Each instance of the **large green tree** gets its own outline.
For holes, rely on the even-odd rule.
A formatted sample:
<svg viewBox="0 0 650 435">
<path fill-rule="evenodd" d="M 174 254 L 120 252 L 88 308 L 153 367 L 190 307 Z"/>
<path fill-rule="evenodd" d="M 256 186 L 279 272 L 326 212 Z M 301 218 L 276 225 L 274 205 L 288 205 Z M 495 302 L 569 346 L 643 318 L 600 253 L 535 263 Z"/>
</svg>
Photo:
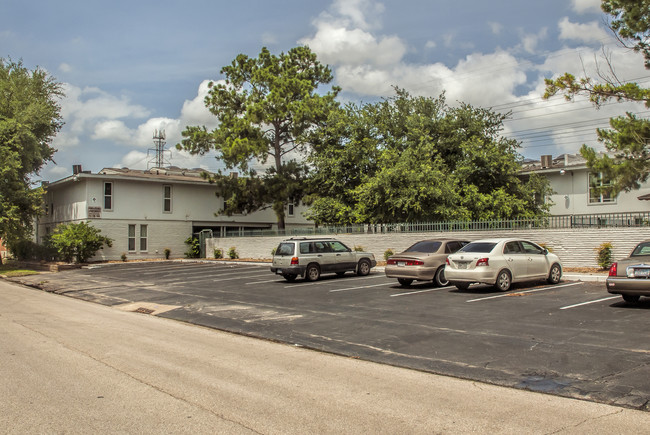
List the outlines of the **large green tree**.
<svg viewBox="0 0 650 435">
<path fill-rule="evenodd" d="M 308 217 L 319 223 L 339 224 L 354 223 L 380 223 L 532 217 L 543 215 L 547 208 L 542 199 L 550 192 L 548 183 L 536 176 L 524 183 L 518 176 L 519 165 L 518 142 L 499 135 L 505 115 L 463 104 L 456 108 L 446 105 L 444 95 L 437 98 L 415 97 L 397 88 L 397 96 L 372 104 L 346 106 L 345 111 L 333 112 L 326 128 L 315 143 L 311 161 L 313 167 L 312 180 L 314 192 Z"/>
<path fill-rule="evenodd" d="M 637 189 L 647 180 L 650 174 L 650 120 L 628 113 L 624 116 L 615 117 L 610 120 L 610 129 L 597 129 L 598 138 L 615 157 L 599 156 L 593 148 L 583 145 L 580 151 L 590 168 L 596 172 L 601 172 L 613 184 L 607 187 L 610 194 Z M 554 80 L 547 79 L 545 98 L 561 93 L 569 100 L 578 95 L 586 95 L 597 107 L 611 100 L 640 102 L 650 108 L 650 89 L 642 87 L 637 83 L 625 83 L 618 80 L 614 71 L 614 66 L 608 62 L 610 72 L 596 79 L 589 77 L 577 78 L 568 72 Z M 621 43 L 632 51 L 643 55 L 646 69 L 650 69 L 650 0 L 602 0 L 601 9 L 609 16 L 609 26 Z"/>
<path fill-rule="evenodd" d="M 30 71 L 20 62 L 0 59 L 0 238 L 10 246 L 31 234 L 33 218 L 42 211 L 42 188 L 33 188 L 30 178 L 39 172 L 45 163 L 51 160 L 55 150 L 50 144 L 63 124 L 60 111 L 59 100 L 62 96 L 61 84 L 40 68 Z"/>
<path fill-rule="evenodd" d="M 318 61 L 316 55 L 305 45 L 275 56 L 264 47 L 256 59 L 240 53 L 229 66 L 222 67 L 221 73 L 225 75 L 225 83 L 211 83 L 209 94 L 205 100 L 206 107 L 217 117 L 219 123 L 216 129 L 209 131 L 203 126 L 190 126 L 182 132 L 184 139 L 176 147 L 200 155 L 215 150 L 218 159 L 223 161 L 229 169 L 238 168 L 245 177 L 235 178 L 224 175 L 213 177 L 225 199 L 224 213 L 252 211 L 271 206 L 276 213 L 279 230 L 285 228 L 285 208 L 287 203 L 301 199 L 304 192 L 304 180 L 306 169 L 299 161 L 310 145 L 310 138 L 327 117 L 330 111 L 337 108 L 336 97 L 340 88 L 332 87 L 323 96 L 316 92 L 319 86 L 329 84 L 333 77 L 330 69 Z M 265 164 L 270 158 L 271 164 L 262 175 L 251 169 L 252 163 Z"/>
</svg>

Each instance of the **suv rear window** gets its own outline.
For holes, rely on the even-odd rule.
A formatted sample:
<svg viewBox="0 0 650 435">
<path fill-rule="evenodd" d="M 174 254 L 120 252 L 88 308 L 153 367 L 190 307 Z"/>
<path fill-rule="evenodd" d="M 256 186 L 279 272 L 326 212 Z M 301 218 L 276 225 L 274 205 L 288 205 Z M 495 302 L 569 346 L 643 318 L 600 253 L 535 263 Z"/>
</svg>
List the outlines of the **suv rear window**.
<svg viewBox="0 0 650 435">
<path fill-rule="evenodd" d="M 280 243 L 278 247 L 276 248 L 275 255 L 282 256 L 293 256 L 294 254 L 295 244 L 293 243 Z"/>
<path fill-rule="evenodd" d="M 469 252 L 484 253 L 488 253 L 492 251 L 496 245 L 496 243 L 486 242 L 479 242 L 475 243 L 473 242 L 466 245 L 457 252 Z"/>
</svg>

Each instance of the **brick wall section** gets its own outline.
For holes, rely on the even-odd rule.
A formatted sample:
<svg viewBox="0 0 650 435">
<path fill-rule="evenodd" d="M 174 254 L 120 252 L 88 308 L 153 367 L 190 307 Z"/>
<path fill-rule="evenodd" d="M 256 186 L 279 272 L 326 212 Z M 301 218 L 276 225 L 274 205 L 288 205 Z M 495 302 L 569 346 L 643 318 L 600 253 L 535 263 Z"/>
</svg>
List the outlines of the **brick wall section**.
<svg viewBox="0 0 650 435">
<path fill-rule="evenodd" d="M 377 260 L 383 260 L 384 253 L 388 248 L 398 253 L 419 240 L 444 237 L 471 240 L 496 237 L 513 237 L 529 240 L 546 246 L 559 256 L 564 267 L 597 267 L 596 250 L 605 241 L 613 244 L 613 261 L 627 256 L 638 242 L 650 239 L 650 227 L 637 227 L 635 228 L 572 229 L 496 231 L 433 233 L 347 234 L 331 235 L 351 247 L 362 246 L 364 250 L 375 254 Z M 215 238 L 206 242 L 206 255 L 213 257 L 214 248 L 221 248 L 225 255 L 230 247 L 235 246 L 240 258 L 270 259 L 272 251 L 284 237 L 269 237 Z"/>
</svg>

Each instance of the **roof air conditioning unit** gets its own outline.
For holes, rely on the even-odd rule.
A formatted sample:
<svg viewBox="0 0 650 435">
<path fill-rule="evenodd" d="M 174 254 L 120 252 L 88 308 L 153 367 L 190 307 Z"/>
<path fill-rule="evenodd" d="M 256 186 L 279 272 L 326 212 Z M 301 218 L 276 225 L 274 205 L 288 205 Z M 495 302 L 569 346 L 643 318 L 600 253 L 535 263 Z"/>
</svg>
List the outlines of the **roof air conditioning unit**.
<svg viewBox="0 0 650 435">
<path fill-rule="evenodd" d="M 541 167 L 544 168 L 550 168 L 552 165 L 552 155 L 542 155 L 541 158 Z"/>
</svg>

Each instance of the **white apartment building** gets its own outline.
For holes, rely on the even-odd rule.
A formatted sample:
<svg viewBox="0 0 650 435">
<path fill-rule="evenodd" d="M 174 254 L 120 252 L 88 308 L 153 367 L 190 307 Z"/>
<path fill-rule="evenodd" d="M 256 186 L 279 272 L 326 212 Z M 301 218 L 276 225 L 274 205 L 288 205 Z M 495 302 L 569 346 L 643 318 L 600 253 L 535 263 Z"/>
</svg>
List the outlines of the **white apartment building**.
<svg viewBox="0 0 650 435">
<path fill-rule="evenodd" d="M 650 212 L 650 184 L 646 183 L 638 190 L 627 192 L 622 192 L 617 195 L 609 195 L 594 187 L 606 187 L 609 183 L 599 174 L 593 173 L 586 165 L 585 160 L 578 154 L 563 154 L 553 159 L 550 155 L 544 156 L 538 161 L 527 162 L 520 174 L 524 177 L 532 173 L 537 173 L 546 177 L 549 181 L 554 193 L 548 198 L 553 204 L 550 209 L 550 214 L 555 216 L 570 215 L 588 215 L 618 213 L 637 213 Z"/>
<path fill-rule="evenodd" d="M 35 238 L 39 242 L 59 224 L 66 223 L 88 221 L 104 235 L 114 240 L 111 248 L 103 247 L 92 260 L 119 260 L 124 253 L 128 259 L 163 258 L 165 249 L 171 250 L 170 258 L 182 258 L 189 247 L 183 242 L 191 236 L 202 231 L 211 232 L 214 237 L 223 237 L 243 233 L 252 229 L 267 230 L 277 229 L 277 220 L 274 212 L 270 209 L 244 215 L 216 216 L 215 212 L 223 208 L 223 198 L 216 195 L 216 187 L 201 177 L 201 169 L 186 170 L 174 167 L 139 170 L 106 168 L 94 174 L 75 166 L 72 175 L 45 185 L 45 213 L 37 220 Z M 313 228 L 313 224 L 302 216 L 305 206 L 298 204 L 289 204 L 286 211 L 286 228 Z"/>
</svg>

